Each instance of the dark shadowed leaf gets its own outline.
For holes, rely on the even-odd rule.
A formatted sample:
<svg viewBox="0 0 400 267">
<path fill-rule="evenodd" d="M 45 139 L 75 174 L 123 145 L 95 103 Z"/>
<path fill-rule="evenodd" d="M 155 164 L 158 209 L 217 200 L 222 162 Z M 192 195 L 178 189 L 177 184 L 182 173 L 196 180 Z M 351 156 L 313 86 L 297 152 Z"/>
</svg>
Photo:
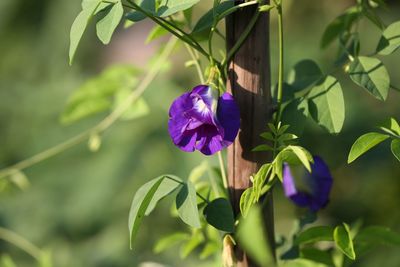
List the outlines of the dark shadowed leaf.
<svg viewBox="0 0 400 267">
<path fill-rule="evenodd" d="M 296 90 L 300 90 L 304 89 L 308 87 L 322 78 L 323 74 L 318 65 L 312 60 L 306 59 L 296 63 L 289 73 L 287 82 Z"/>
<path fill-rule="evenodd" d="M 394 139 L 393 141 L 392 139 L 391 146 L 391 150 L 394 156 L 400 161 L 400 140 L 398 139 Z"/>
<path fill-rule="evenodd" d="M 328 25 L 323 34 L 321 41 L 321 47 L 324 48 L 326 47 L 337 38 L 342 34 L 350 29 L 353 23 L 358 19 L 359 15 L 359 11 L 356 7 L 352 7 L 345 11 L 345 13 L 336 18 Z"/>
<path fill-rule="evenodd" d="M 231 205 L 227 199 L 223 198 L 219 198 L 214 200 L 207 205 L 204 210 L 204 215 L 208 223 L 213 226 L 219 230 L 232 233 L 234 230 L 234 216 Z"/>
</svg>

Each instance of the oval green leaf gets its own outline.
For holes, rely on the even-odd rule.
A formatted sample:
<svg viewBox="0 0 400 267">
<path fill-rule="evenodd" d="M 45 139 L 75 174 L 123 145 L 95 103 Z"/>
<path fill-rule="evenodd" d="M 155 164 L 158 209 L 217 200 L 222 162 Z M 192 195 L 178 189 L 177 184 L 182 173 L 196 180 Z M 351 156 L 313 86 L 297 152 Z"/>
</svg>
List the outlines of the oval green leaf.
<svg viewBox="0 0 400 267">
<path fill-rule="evenodd" d="M 332 76 L 327 76 L 326 78 L 313 87 L 309 97 L 309 109 L 312 116 L 315 121 L 321 126 L 326 129 L 331 133 L 339 133 L 343 127 L 345 116 L 345 107 L 343 95 L 341 86 L 336 78 Z"/>
<path fill-rule="evenodd" d="M 193 184 L 189 181 L 183 184 L 176 198 L 176 207 L 178 211 L 178 214 L 182 221 L 191 226 L 195 228 L 200 228 L 200 221 L 198 208 L 197 203 L 197 197 L 195 188 Z"/>
<path fill-rule="evenodd" d="M 389 135 L 373 132 L 362 135 L 358 138 L 354 143 L 351 148 L 348 158 L 348 163 L 352 162 L 363 154 L 370 149 L 380 143 L 389 138 Z"/>
<path fill-rule="evenodd" d="M 117 1 L 116 3 L 111 5 L 103 10 L 99 14 L 102 18 L 97 22 L 96 27 L 97 36 L 103 44 L 107 44 L 109 43 L 114 32 L 122 18 L 124 12 L 123 8 L 122 3 L 121 1 Z"/>
<path fill-rule="evenodd" d="M 382 55 L 388 55 L 392 53 L 397 50 L 400 46 L 400 21 L 398 21 L 391 24 L 383 31 L 382 36 L 380 40 L 376 49 L 377 52 Z"/>
<path fill-rule="evenodd" d="M 364 88 L 371 94 L 376 98 L 383 101 L 386 100 L 390 86 L 390 80 L 389 75 L 385 67 L 379 59 L 361 56 L 353 61 L 350 65 L 349 72 L 350 78 L 358 85 Z"/>
<path fill-rule="evenodd" d="M 204 210 L 204 214 L 206 221 L 217 229 L 223 231 L 231 233 L 235 232 L 234 231 L 234 216 L 233 211 L 231 205 L 227 199 L 223 198 L 219 198 L 214 200 L 206 206 Z"/>
</svg>

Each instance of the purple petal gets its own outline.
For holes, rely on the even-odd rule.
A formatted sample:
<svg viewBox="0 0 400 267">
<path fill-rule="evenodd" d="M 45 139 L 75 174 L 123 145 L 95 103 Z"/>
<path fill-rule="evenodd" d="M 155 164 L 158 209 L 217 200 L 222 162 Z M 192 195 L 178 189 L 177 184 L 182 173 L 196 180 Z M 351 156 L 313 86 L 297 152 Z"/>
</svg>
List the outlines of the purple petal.
<svg viewBox="0 0 400 267">
<path fill-rule="evenodd" d="M 190 97 L 190 93 L 184 93 L 184 94 L 175 99 L 171 106 L 169 110 L 169 116 L 171 117 L 180 116 L 178 115 L 183 116 L 186 111 L 191 109 L 193 106 L 193 104 Z"/>
<path fill-rule="evenodd" d="M 217 117 L 218 120 L 224 130 L 224 134 L 223 139 L 228 142 L 232 143 L 236 137 L 240 126 L 240 114 L 239 109 L 232 95 L 228 93 L 224 93 L 218 100 Z"/>
<path fill-rule="evenodd" d="M 289 165 L 286 163 L 284 163 L 283 172 L 283 187 L 286 197 L 290 198 L 297 205 L 303 207 L 307 206 L 310 204 L 311 200 L 310 196 L 305 192 L 298 191 L 295 184 L 294 178 L 291 172 Z"/>
<path fill-rule="evenodd" d="M 313 211 L 315 212 L 322 208 L 326 206 L 329 200 L 329 194 L 332 186 L 333 180 L 328 167 L 322 159 L 318 156 L 314 156 L 314 162 L 311 166 L 311 174 L 305 171 L 305 174 L 304 178 L 310 190 L 307 192 L 299 190 L 296 187 L 295 181 L 290 169 L 289 165 L 285 163 L 283 171 L 283 185 L 284 191 L 286 196 L 292 200 L 296 205 L 303 207 L 307 206 Z"/>
</svg>

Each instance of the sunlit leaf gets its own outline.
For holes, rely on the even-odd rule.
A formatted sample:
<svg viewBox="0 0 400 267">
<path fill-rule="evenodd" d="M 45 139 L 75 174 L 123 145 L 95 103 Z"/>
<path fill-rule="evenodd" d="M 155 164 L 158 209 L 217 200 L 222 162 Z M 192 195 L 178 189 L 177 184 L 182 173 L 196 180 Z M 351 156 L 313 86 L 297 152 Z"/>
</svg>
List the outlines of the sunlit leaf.
<svg viewBox="0 0 400 267">
<path fill-rule="evenodd" d="M 184 222 L 190 226 L 196 228 L 200 228 L 200 222 L 199 213 L 197 205 L 197 197 L 195 188 L 193 184 L 188 180 L 187 182 L 183 184 L 176 198 L 176 205 L 178 212 L 179 216 L 182 220 Z"/>
<path fill-rule="evenodd" d="M 102 11 L 100 12 L 101 18 L 97 23 L 96 25 L 97 35 L 103 44 L 107 44 L 109 43 L 114 32 L 122 18 L 124 12 L 121 0 L 120 0 L 116 2 L 117 3 L 111 5 Z"/>
<path fill-rule="evenodd" d="M 359 137 L 354 143 L 351 148 L 348 158 L 348 163 L 350 163 L 366 152 L 373 147 L 377 145 L 382 142 L 388 138 L 389 138 L 389 135 L 374 132 L 370 132 Z"/>
<path fill-rule="evenodd" d="M 69 62 L 71 66 L 75 53 L 79 43 L 87 26 L 95 13 L 96 10 L 99 6 L 101 2 L 102 1 L 98 0 L 96 1 L 89 1 L 84 5 L 82 10 L 75 19 L 71 27 L 70 34 L 69 58 Z"/>
<path fill-rule="evenodd" d="M 342 89 L 337 79 L 332 76 L 328 76 L 311 89 L 312 90 L 309 96 L 309 109 L 311 114 L 313 118 L 319 125 L 323 127 L 331 133 L 339 133 L 342 129 L 345 117 L 345 107 Z"/>
<path fill-rule="evenodd" d="M 348 225 L 344 223 L 342 224 L 344 225 L 337 226 L 334 230 L 333 236 L 334 238 L 335 243 L 338 249 L 349 258 L 353 260 L 355 260 L 356 256 L 354 250 L 353 243 L 350 235 L 350 231 Z"/>
<path fill-rule="evenodd" d="M 350 78 L 358 85 L 364 88 L 371 94 L 376 98 L 383 101 L 386 100 L 390 87 L 390 80 L 389 75 L 385 67 L 380 60 L 375 58 L 360 56 L 353 61 L 350 65 L 349 72 Z"/>
<path fill-rule="evenodd" d="M 379 42 L 376 50 L 379 54 L 384 55 L 388 55 L 396 51 L 400 46 L 400 21 L 398 21 L 391 24 L 383 31 L 382 36 Z"/>
</svg>

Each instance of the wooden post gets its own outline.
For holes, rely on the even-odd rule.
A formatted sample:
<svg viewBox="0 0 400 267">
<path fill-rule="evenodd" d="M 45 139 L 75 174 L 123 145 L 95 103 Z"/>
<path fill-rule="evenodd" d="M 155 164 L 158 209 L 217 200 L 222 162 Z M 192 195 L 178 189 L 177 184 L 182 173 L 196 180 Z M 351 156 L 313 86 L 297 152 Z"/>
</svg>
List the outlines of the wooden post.
<svg viewBox="0 0 400 267">
<path fill-rule="evenodd" d="M 250 151 L 262 142 L 259 134 L 266 130 L 267 123 L 271 118 L 270 69 L 269 44 L 269 12 L 262 12 L 251 32 L 241 47 L 234 55 L 229 65 L 228 72 L 228 89 L 234 96 L 240 108 L 241 124 L 239 134 L 234 143 L 228 149 L 228 177 L 230 194 L 235 214 L 239 214 L 239 203 L 242 192 L 251 185 L 249 177 L 257 172 L 261 164 L 266 163 L 268 159 L 268 154 Z M 227 52 L 231 49 L 256 12 L 257 7 L 253 5 L 244 8 L 230 15 L 226 20 Z M 264 201 L 264 219 L 270 245 L 274 249 L 274 225 L 272 195 L 268 194 Z M 256 266 L 246 256 L 238 246 L 235 252 L 239 267 Z"/>
</svg>

